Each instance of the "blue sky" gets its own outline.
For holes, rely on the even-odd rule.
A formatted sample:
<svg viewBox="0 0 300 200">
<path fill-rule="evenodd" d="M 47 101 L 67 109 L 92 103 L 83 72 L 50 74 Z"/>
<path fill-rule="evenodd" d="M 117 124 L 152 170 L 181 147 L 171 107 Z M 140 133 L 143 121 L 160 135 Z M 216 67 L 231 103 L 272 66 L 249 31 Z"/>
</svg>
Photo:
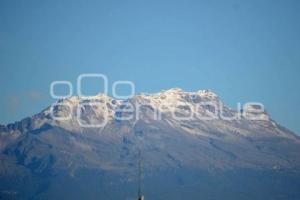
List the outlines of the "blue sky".
<svg viewBox="0 0 300 200">
<path fill-rule="evenodd" d="M 300 108 L 300 11 L 300 2 L 296 0 L 258 0 L 244 1 L 240 0 L 186 1 L 165 0 L 109 1 L 27 1 L 1 0 L 0 5 L 0 80 L 1 88 L 0 111 L 0 123 L 5 124 L 35 114 L 54 101 L 49 94 L 50 83 L 55 80 L 70 80 L 76 89 L 76 78 L 82 73 L 103 73 L 109 77 L 109 87 L 115 80 L 130 80 L 135 83 L 137 92 L 156 92 L 166 88 L 179 87 L 189 91 L 195 91 L 201 89 L 211 89 L 220 96 L 225 103 L 233 107 L 238 102 L 258 101 L 263 103 L 273 118 L 281 124 L 300 134 L 299 112 Z M 99 89 L 96 84 L 87 84 L 86 88 L 91 94 Z"/>
</svg>

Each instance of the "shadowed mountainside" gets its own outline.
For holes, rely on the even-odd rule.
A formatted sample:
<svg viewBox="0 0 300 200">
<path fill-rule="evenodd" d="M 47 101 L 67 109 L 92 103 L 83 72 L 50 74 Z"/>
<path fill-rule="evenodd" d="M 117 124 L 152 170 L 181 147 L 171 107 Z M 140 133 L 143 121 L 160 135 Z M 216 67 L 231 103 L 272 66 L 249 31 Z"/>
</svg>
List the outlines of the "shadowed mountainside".
<svg viewBox="0 0 300 200">
<path fill-rule="evenodd" d="M 58 103 L 70 105 L 69 107 L 58 105 L 47 108 L 40 113 L 15 123 L 0 127 L 0 147 L 1 151 L 0 180 L 0 196 L 4 199 L 84 199 L 134 199 L 137 187 L 137 153 L 139 148 L 142 152 L 143 180 L 143 190 L 147 198 L 160 199 L 171 198 L 176 200 L 188 198 L 221 199 L 299 199 L 300 173 L 300 140 L 295 134 L 277 124 L 266 112 L 260 113 L 260 120 L 250 120 L 244 117 L 231 120 L 220 119 L 206 120 L 196 118 L 179 120 L 175 115 L 183 118 L 191 113 L 205 116 L 215 112 L 214 108 L 202 102 L 213 102 L 221 108 L 224 116 L 231 117 L 240 113 L 225 106 L 216 94 L 209 91 L 186 92 L 176 88 L 154 94 L 142 94 L 126 100 L 117 100 L 104 95 L 100 95 L 86 99 L 75 97 L 59 100 Z M 81 124 L 94 124 L 107 119 L 106 126 L 99 128 L 83 128 L 78 122 L 78 105 Z M 71 113 L 70 118 L 64 121 L 52 119 L 51 110 L 56 117 L 65 117 Z M 154 117 L 157 110 L 162 114 L 160 120 Z M 135 115 L 131 120 L 119 120 L 130 115 Z M 130 104 L 139 115 L 137 120 L 137 113 L 130 111 Z"/>
</svg>

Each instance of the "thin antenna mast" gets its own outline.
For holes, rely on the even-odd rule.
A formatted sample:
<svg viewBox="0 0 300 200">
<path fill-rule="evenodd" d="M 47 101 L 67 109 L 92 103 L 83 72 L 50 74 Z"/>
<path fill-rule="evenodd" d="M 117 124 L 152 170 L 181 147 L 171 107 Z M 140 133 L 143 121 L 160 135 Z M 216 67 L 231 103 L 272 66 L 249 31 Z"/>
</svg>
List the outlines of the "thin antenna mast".
<svg viewBox="0 0 300 200">
<path fill-rule="evenodd" d="M 141 189 L 141 185 L 142 179 L 141 181 L 142 177 L 142 173 L 141 169 L 142 171 L 141 166 L 142 168 L 141 163 L 141 151 L 139 147 L 138 152 L 138 200 L 144 200 L 144 195 L 143 197 Z"/>
</svg>

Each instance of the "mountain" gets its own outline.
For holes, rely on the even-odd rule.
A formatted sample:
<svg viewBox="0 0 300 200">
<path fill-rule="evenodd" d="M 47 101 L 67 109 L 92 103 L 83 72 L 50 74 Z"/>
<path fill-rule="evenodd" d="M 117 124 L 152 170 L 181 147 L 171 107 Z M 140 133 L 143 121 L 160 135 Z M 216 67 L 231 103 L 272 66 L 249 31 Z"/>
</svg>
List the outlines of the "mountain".
<svg viewBox="0 0 300 200">
<path fill-rule="evenodd" d="M 142 153 L 141 157 L 143 176 L 143 192 L 147 199 L 172 199 L 176 200 L 189 198 L 202 199 L 300 199 L 300 138 L 293 133 L 272 120 L 266 111 L 261 111 L 258 105 L 248 105 L 238 111 L 227 107 L 216 94 L 208 90 L 202 90 L 195 92 L 184 92 L 179 87 L 153 94 L 141 94 L 125 100 L 114 99 L 103 94 L 92 97 L 72 97 L 59 100 L 38 114 L 15 123 L 0 127 L 0 199 L 131 199 L 135 199 L 137 187 L 137 173 L 138 151 Z"/>
</svg>

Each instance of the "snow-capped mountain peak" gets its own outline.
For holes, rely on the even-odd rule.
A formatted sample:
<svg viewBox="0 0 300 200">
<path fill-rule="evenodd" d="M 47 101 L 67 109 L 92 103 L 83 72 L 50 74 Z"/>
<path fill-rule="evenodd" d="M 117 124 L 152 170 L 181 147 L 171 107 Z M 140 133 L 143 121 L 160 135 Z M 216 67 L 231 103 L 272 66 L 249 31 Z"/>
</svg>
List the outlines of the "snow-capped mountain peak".
<svg viewBox="0 0 300 200">
<path fill-rule="evenodd" d="M 283 170 L 300 171 L 300 140 L 295 134 L 277 124 L 264 112 L 260 113 L 261 118 L 257 120 L 252 120 L 241 114 L 248 111 L 241 112 L 225 107 L 217 95 L 207 90 L 202 90 L 195 92 L 187 92 L 176 88 L 152 94 L 145 94 L 137 95 L 125 100 L 118 100 L 102 94 L 91 97 L 72 97 L 58 100 L 40 113 L 17 122 L 6 126 L 0 126 L 0 156 L 9 164 L 0 166 L 0 171 L 8 171 L 12 174 L 19 173 L 20 168 L 25 175 L 32 169 L 33 174 L 44 172 L 60 171 L 67 172 L 71 177 L 76 176 L 76 172 L 82 169 L 92 170 L 96 169 L 102 172 L 115 172 L 119 174 L 125 171 L 132 171 L 136 162 L 136 153 L 138 148 L 143 150 L 143 164 L 146 170 L 151 173 L 157 171 L 169 169 L 173 171 L 177 169 L 193 169 L 207 172 L 214 171 L 229 171 L 233 169 L 266 170 Z M 257 108 L 253 105 L 249 105 L 250 114 L 255 117 Z M 217 119 L 213 114 L 218 112 Z"/>
<path fill-rule="evenodd" d="M 259 120 L 246 119 L 247 115 L 241 115 L 247 112 L 248 108 L 242 113 L 238 110 L 231 109 L 225 106 L 216 94 L 209 90 L 200 90 L 196 92 L 187 92 L 179 88 L 174 88 L 151 94 L 142 94 L 134 96 L 128 99 L 115 99 L 104 94 L 88 97 L 81 97 L 75 96 L 68 98 L 58 100 L 40 113 L 21 121 L 7 126 L 6 129 L 12 132 L 21 132 L 38 129 L 47 124 L 60 127 L 73 132 L 80 132 L 85 128 L 102 128 L 117 121 L 133 125 L 138 121 L 144 121 L 145 123 L 162 124 L 183 130 L 191 134 L 202 135 L 206 137 L 214 137 L 208 132 L 211 130 L 222 132 L 229 137 L 233 137 L 232 132 L 238 133 L 241 135 L 250 135 L 263 136 L 275 134 L 292 138 L 295 136 L 282 130 L 269 116 L 265 111 L 258 113 L 255 112 L 255 106 L 248 106 L 250 111 L 248 116 L 255 117 Z M 261 129 L 265 129 L 264 134 L 257 134 Z"/>
</svg>

